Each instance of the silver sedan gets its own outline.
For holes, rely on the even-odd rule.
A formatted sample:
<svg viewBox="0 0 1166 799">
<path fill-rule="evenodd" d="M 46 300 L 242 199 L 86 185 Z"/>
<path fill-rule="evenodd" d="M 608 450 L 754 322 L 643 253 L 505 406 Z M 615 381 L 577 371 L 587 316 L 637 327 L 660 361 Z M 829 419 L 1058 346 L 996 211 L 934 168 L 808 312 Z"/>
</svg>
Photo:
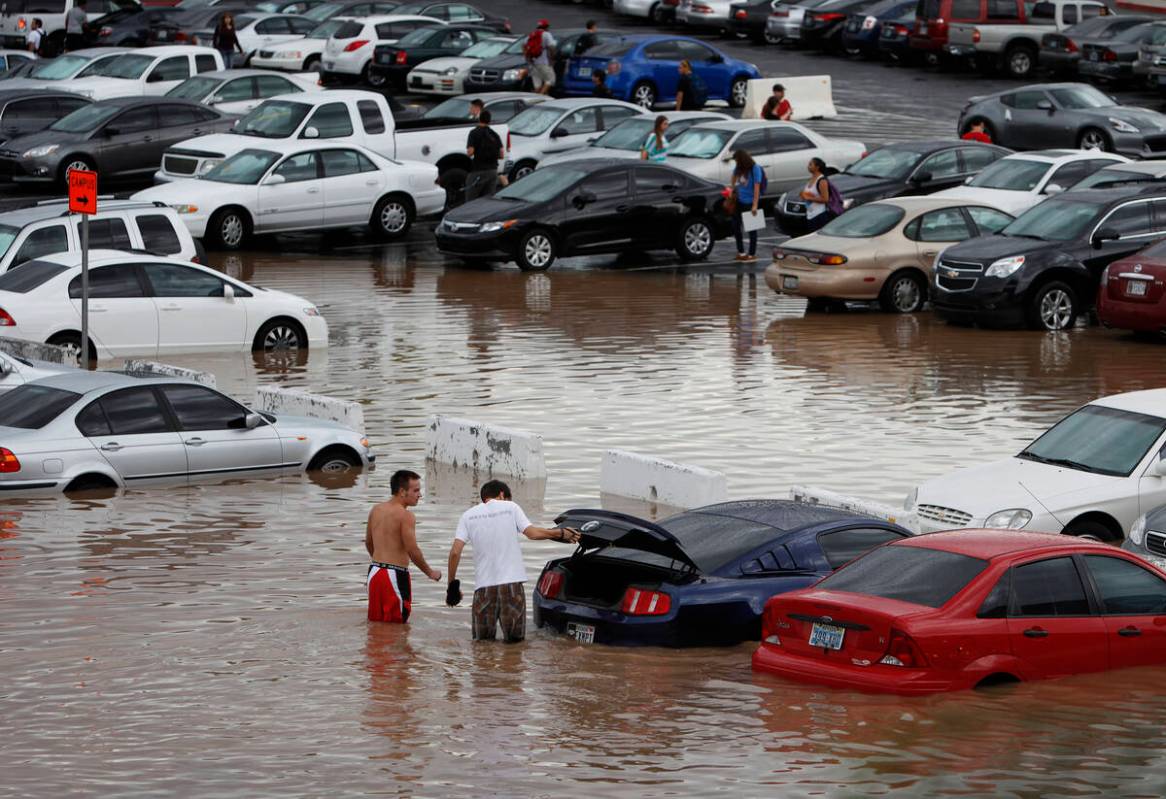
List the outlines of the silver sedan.
<svg viewBox="0 0 1166 799">
<path fill-rule="evenodd" d="M 375 459 L 364 436 L 337 423 L 318 419 L 255 412 L 218 391 L 196 383 L 170 379 L 140 378 L 118 373 L 74 370 L 24 384 L 0 396 L 0 491 L 74 491 L 145 485 L 176 480 L 293 471 L 345 472 L 371 465 Z"/>
</svg>

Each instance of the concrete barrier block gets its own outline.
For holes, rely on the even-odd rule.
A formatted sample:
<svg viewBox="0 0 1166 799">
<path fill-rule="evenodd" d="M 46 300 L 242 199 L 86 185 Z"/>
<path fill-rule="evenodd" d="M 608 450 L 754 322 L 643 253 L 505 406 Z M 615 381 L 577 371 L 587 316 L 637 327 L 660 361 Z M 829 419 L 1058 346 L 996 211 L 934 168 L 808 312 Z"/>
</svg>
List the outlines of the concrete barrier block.
<svg viewBox="0 0 1166 799">
<path fill-rule="evenodd" d="M 0 340 L 0 350 L 15 356 L 35 361 L 37 360 L 50 363 L 75 366 L 77 362 L 77 357 L 64 347 L 13 337 L 3 336 Z"/>
<path fill-rule="evenodd" d="M 359 403 L 310 393 L 297 389 L 272 386 L 261 386 L 256 389 L 255 409 L 277 415 L 284 414 L 324 419 L 340 423 L 359 433 L 364 433 L 364 419 L 363 408 Z"/>
<path fill-rule="evenodd" d="M 686 509 L 720 502 L 727 499 L 727 486 L 725 474 L 695 466 L 675 463 L 657 458 L 620 450 L 607 450 L 603 456 L 600 475 L 600 491 L 605 494 L 613 494 Z"/>
<path fill-rule="evenodd" d="M 127 359 L 124 364 L 124 371 L 131 374 L 155 377 L 168 377 L 193 381 L 213 388 L 217 387 L 216 377 L 213 373 L 149 361 L 133 359 Z"/>
<path fill-rule="evenodd" d="M 885 520 L 918 534 L 921 530 L 919 519 L 916 513 L 903 508 L 814 487 L 794 486 L 790 490 L 790 498 L 795 501 L 832 507 Z"/>
<path fill-rule="evenodd" d="M 544 455 L 542 437 L 533 433 L 480 423 L 475 421 L 435 415 L 431 417 L 426 432 L 427 458 L 436 462 L 469 467 L 488 474 L 504 474 L 526 479 L 545 478 L 547 474 Z"/>
<path fill-rule="evenodd" d="M 810 119 L 836 118 L 838 114 L 832 98 L 832 80 L 830 75 L 815 75 L 811 76 L 788 76 L 749 80 L 746 102 L 741 115 L 743 119 L 759 119 L 766 100 L 771 96 L 773 84 L 782 84 L 785 89 L 785 96 L 792 106 L 792 121 L 798 122 Z"/>
</svg>

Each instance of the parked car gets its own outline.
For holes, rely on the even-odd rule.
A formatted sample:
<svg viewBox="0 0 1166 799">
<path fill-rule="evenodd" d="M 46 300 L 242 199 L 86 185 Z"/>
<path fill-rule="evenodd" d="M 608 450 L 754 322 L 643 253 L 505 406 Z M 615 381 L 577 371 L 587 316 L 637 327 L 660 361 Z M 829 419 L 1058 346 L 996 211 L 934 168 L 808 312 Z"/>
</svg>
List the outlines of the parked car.
<svg viewBox="0 0 1166 799">
<path fill-rule="evenodd" d="M 116 180 L 146 178 L 157 169 L 167 148 L 194 136 L 231 130 L 233 120 L 217 111 L 189 101 L 158 97 L 123 97 L 87 105 L 61 118 L 42 131 L 9 140 L 0 148 L 0 174 L 10 176 L 15 182 L 66 185 L 68 171 L 78 169 L 99 171 L 104 185 Z"/>
<path fill-rule="evenodd" d="M 471 24 L 492 29 L 498 33 L 511 33 L 511 25 L 507 18 L 485 12 L 474 6 L 461 2 L 430 2 L 424 0 L 420 2 L 414 2 L 397 6 L 393 13 L 417 15 L 435 18 L 450 24 Z"/>
<path fill-rule="evenodd" d="M 710 30 L 723 35 L 729 35 L 732 31 L 732 25 L 730 15 L 732 0 L 680 0 L 675 11 L 675 21 L 682 26 L 700 30 Z"/>
<path fill-rule="evenodd" d="M 0 71 L 0 83 L 17 78 L 24 77 L 31 73 L 40 61 L 40 58 L 32 60 L 25 60 L 14 64 L 10 68 Z"/>
<path fill-rule="evenodd" d="M 949 199 L 960 199 L 982 202 L 1017 216 L 1043 201 L 1048 197 L 1074 187 L 1078 181 L 1099 170 L 1126 161 L 1122 156 L 1082 150 L 1049 150 L 1021 153 L 1010 155 L 985 168 L 964 185 L 938 192 L 938 196 Z"/>
<path fill-rule="evenodd" d="M 1136 161 L 1112 164 L 1094 172 L 1072 185 L 1075 190 L 1090 188 L 1108 188 L 1162 180 L 1166 180 L 1166 159 L 1160 160 Z"/>
<path fill-rule="evenodd" d="M 1027 4 L 1021 0 L 921 0 L 917 7 L 915 24 L 909 38 L 909 45 L 913 56 L 934 64 L 947 57 L 946 49 L 949 39 L 949 26 L 953 23 L 966 23 L 977 24 L 993 22 L 1012 22 L 1023 23 L 1027 18 Z M 991 13 L 989 18 L 989 2 Z"/>
<path fill-rule="evenodd" d="M 1081 46 L 1086 41 L 1099 43 L 1107 41 L 1130 28 L 1153 20 L 1153 16 L 1129 15 L 1123 13 L 1119 16 L 1110 14 L 1090 18 L 1079 22 L 1061 31 L 1045 33 L 1041 38 L 1039 54 L 1039 66 L 1055 75 L 1076 74 L 1081 57 Z"/>
<path fill-rule="evenodd" d="M 1078 72 L 1083 78 L 1119 85 L 1138 80 L 1145 80 L 1149 75 L 1154 61 L 1166 40 L 1166 24 L 1145 23 L 1125 29 L 1109 39 L 1102 41 L 1084 41 L 1081 46 L 1081 59 L 1078 63 Z"/>
<path fill-rule="evenodd" d="M 81 49 L 50 59 L 38 59 L 26 75 L 5 79 L 1 84 L 4 90 L 26 89 L 35 90 L 62 90 L 63 85 L 55 82 L 91 76 L 108 61 L 130 51 L 130 48 L 99 47 Z"/>
<path fill-rule="evenodd" d="M 478 42 L 482 42 L 494 36 L 494 30 L 475 24 L 450 23 L 452 24 L 417 29 L 407 34 L 393 44 L 376 44 L 369 72 L 370 80 L 378 85 L 385 84 L 402 91 L 407 90 L 407 76 L 413 68 L 430 59 L 445 56 L 456 56 Z"/>
<path fill-rule="evenodd" d="M 500 55 L 490 58 L 486 58 L 471 67 L 463 82 L 464 91 L 468 93 L 490 91 L 529 91 L 532 85 L 523 53 L 526 37 L 520 37 Z M 562 94 L 566 69 L 581 36 L 588 31 L 582 28 L 553 29 L 556 42 L 553 67 L 556 74 L 555 93 Z M 600 30 L 595 35 L 598 44 L 587 52 L 594 53 L 598 47 L 621 38 L 617 33 Z M 591 93 L 590 78 L 588 80 L 587 95 Z"/>
<path fill-rule="evenodd" d="M 801 25 L 806 13 L 825 4 L 830 0 L 787 0 L 778 4 L 772 11 L 766 24 L 767 41 L 777 41 L 789 43 L 799 43 L 801 35 Z"/>
<path fill-rule="evenodd" d="M 37 55 L 26 50 L 16 50 L 0 49 L 0 75 L 20 66 L 31 62 L 37 60 Z"/>
<path fill-rule="evenodd" d="M 59 55 L 63 49 L 65 40 L 65 18 L 76 4 L 76 0 L 62 0 L 50 3 L 33 3 L 8 0 L 0 13 L 0 47 L 26 50 L 26 38 L 34 17 L 42 21 L 42 33 L 41 54 L 47 57 Z M 92 8 L 85 8 L 87 22 L 91 23 L 112 8 L 122 6 L 137 6 L 135 0 L 111 0 L 107 3 L 91 3 Z"/>
<path fill-rule="evenodd" d="M 556 153 L 568 151 L 585 145 L 589 139 L 628 118 L 648 113 L 645 108 L 621 101 L 596 98 L 565 98 L 544 103 L 524 110 L 509 121 L 509 136 L 503 169 L 513 182 L 533 171 L 543 157 Z"/>
<path fill-rule="evenodd" d="M 447 99 L 428 110 L 416 120 L 409 120 L 398 124 L 398 130 L 414 130 L 448 126 L 452 124 L 468 126 L 474 122 L 471 113 L 471 103 L 475 100 L 481 100 L 485 109 L 490 111 L 493 124 L 505 124 L 516 115 L 529 108 L 551 100 L 550 96 L 529 92 L 488 92 L 479 94 L 465 94 Z"/>
<path fill-rule="evenodd" d="M 322 68 L 321 61 L 327 41 L 349 18 L 335 17 L 319 23 L 309 33 L 302 37 L 285 41 L 269 48 L 261 48 L 251 57 L 250 65 L 255 68 L 296 72 L 317 72 Z"/>
<path fill-rule="evenodd" d="M 255 69 L 235 69 L 203 73 L 188 79 L 169 91 L 164 96 L 189 100 L 215 108 L 225 114 L 236 116 L 248 113 L 265 100 L 275 96 L 320 90 L 315 74 L 285 76 L 272 74 L 268 71 Z"/>
<path fill-rule="evenodd" d="M 197 262 L 201 260 L 200 250 L 173 208 L 157 203 L 148 203 L 102 198 L 96 214 L 89 216 L 89 247 L 93 249 L 137 250 Z M 0 273 L 45 256 L 58 253 L 81 252 L 81 220 L 69 212 L 66 200 L 39 203 L 32 207 L 0 212 Z"/>
<path fill-rule="evenodd" d="M 721 186 L 684 173 L 669 166 L 639 161 L 574 161 L 542 169 L 514 182 L 491 197 L 474 200 L 447 213 L 435 232 L 438 250 L 465 259 L 481 258 L 516 262 L 521 270 L 547 270 L 558 257 L 639 249 L 675 249 L 684 261 L 707 259 L 716 241 L 728 235 L 728 219 L 722 209 Z"/>
<path fill-rule="evenodd" d="M 881 55 L 881 44 L 884 38 L 895 38 L 894 26 L 899 25 L 905 28 L 913 21 L 917 0 L 883 0 L 848 15 L 841 37 L 841 46 L 847 54 L 871 58 Z M 890 26 L 892 36 L 884 36 L 884 26 Z M 903 30 L 904 37 L 908 31 Z"/>
<path fill-rule="evenodd" d="M 107 371 L 72 370 L 23 385 L 0 397 L 0 419 L 7 430 L 3 452 L 6 468 L 0 483 L 0 490 L 42 493 L 68 492 L 173 483 L 177 480 L 271 475 L 318 470 L 337 472 L 369 466 L 376 460 L 363 434 L 328 420 L 256 412 L 209 386 L 171 379 L 138 377 Z M 185 302 L 204 302 L 232 305 L 221 298 L 184 298 Z"/>
<path fill-rule="evenodd" d="M 296 40 L 308 34 L 317 27 L 318 23 L 314 20 L 303 16 L 249 12 L 235 16 L 236 33 L 242 52 L 243 65 L 249 64 L 251 58 L 260 50 L 273 48 L 287 42 Z M 200 44 L 211 45 L 217 20 L 197 29 L 193 32 L 193 40 Z"/>
<path fill-rule="evenodd" d="M 377 0 L 373 3 L 366 0 L 361 0 L 357 2 L 325 2 L 303 12 L 303 16 L 322 22 L 333 18 L 362 18 L 376 16 L 390 15 L 400 4 L 392 0 Z"/>
<path fill-rule="evenodd" d="M 564 75 L 563 86 L 567 95 L 590 95 L 593 87 L 591 72 L 604 71 L 607 75 L 606 84 L 613 97 L 635 103 L 649 109 L 659 102 L 675 101 L 679 77 L 679 64 L 683 59 L 689 61 L 694 71 L 703 81 L 710 101 L 723 101 L 734 107 L 743 107 L 746 99 L 748 80 L 761 78 L 761 74 L 755 65 L 728 56 L 705 43 L 693 38 L 653 34 L 637 34 L 623 37 L 620 41 L 600 45 L 587 51 L 585 55 L 573 59 Z"/>
<path fill-rule="evenodd" d="M 0 88 L 0 145 L 11 139 L 41 131 L 60 118 L 80 108 L 90 104 L 89 100 L 68 92 L 40 89 L 14 89 Z"/>
<path fill-rule="evenodd" d="M 1166 223 L 1150 212 L 1155 203 L 1166 201 L 1166 186 L 1144 185 L 1074 191 L 1049 199 L 1026 212 L 997 234 L 947 248 L 936 262 L 933 304 L 936 313 L 945 320 L 993 325 L 1023 325 L 1045 330 L 1062 330 L 1072 327 L 1077 317 L 1093 306 L 1101 273 L 1109 263 L 1129 255 L 1166 236 Z"/>
<path fill-rule="evenodd" d="M 254 234 L 366 226 L 375 234 L 392 239 L 405 235 L 416 217 L 438 213 L 445 205 L 445 190 L 437 185 L 438 169 L 430 164 L 390 160 L 360 145 L 290 140 L 257 143 L 231 156 L 197 180 L 182 180 L 150 188 L 133 195 L 137 200 L 162 202 L 176 208 L 191 234 L 223 249 L 241 249 Z"/>
<path fill-rule="evenodd" d="M 18 354 L 0 350 L 0 397 L 13 389 L 30 382 L 65 372 L 71 372 L 76 371 L 75 367 L 44 361 L 26 358 Z M 4 346 L 4 342 L 0 339 L 0 348 Z"/>
<path fill-rule="evenodd" d="M 1136 554 L 1161 569 L 1166 568 L 1166 531 L 1166 521 L 1163 517 L 1163 507 L 1159 506 L 1148 511 L 1137 519 L 1129 530 L 1128 535 L 1122 545 L 1123 550 Z"/>
<path fill-rule="evenodd" d="M 712 505 L 683 512 L 655 523 L 617 512 L 579 509 L 567 511 L 555 520 L 581 531 L 580 546 L 572 556 L 549 561 L 542 570 L 532 599 L 535 626 L 548 627 L 584 643 L 681 646 L 730 645 L 760 638 L 762 609 L 769 597 L 810 585 L 876 546 L 910 536 L 909 532 L 891 523 L 827 507 L 780 500 L 746 500 Z"/>
<path fill-rule="evenodd" d="M 773 250 L 774 261 L 765 271 L 766 284 L 779 293 L 805 297 L 813 304 L 831 300 L 877 301 L 884 312 L 913 313 L 922 310 L 927 300 L 931 273 L 937 254 L 946 247 L 979 236 L 998 232 L 1013 220 L 1012 216 L 985 205 L 948 200 L 932 196 L 888 199 L 857 207 L 830 221 L 817 232 L 785 242 Z"/>
<path fill-rule="evenodd" d="M 420 28 L 444 24 L 434 18 L 415 16 L 388 15 L 349 20 L 339 27 L 325 43 L 321 64 L 321 77 L 326 81 L 378 85 L 383 84 L 383 79 L 370 73 L 374 48 L 378 43 L 392 44 L 407 34 Z"/>
<path fill-rule="evenodd" d="M 187 45 L 173 45 L 144 48 L 126 53 L 99 65 L 85 77 L 71 79 L 60 84 L 61 88 L 95 100 L 104 100 L 123 97 L 138 97 L 164 94 L 192 75 L 224 69 L 221 53 L 212 48 Z"/>
<path fill-rule="evenodd" d="M 156 26 L 163 25 L 172 17 L 183 12 L 176 8 L 143 8 L 135 3 L 126 5 L 92 21 L 86 37 L 87 41 L 95 45 L 111 45 L 130 48 L 144 47 L 150 40 L 150 32 Z"/>
<path fill-rule="evenodd" d="M 600 136 L 591 138 L 586 145 L 542 158 L 538 163 L 538 168 L 569 161 L 598 158 L 611 159 L 639 159 L 645 143 L 654 129 L 655 115 L 638 115 L 626 119 L 610 128 Z M 663 114 L 670 122 L 665 138 L 670 142 L 694 125 L 729 120 L 727 115 L 715 112 L 699 111 L 674 111 Z"/>
<path fill-rule="evenodd" d="M 1163 83 L 1163 78 L 1166 74 L 1166 26 L 1156 24 L 1147 40 L 1141 41 L 1133 67 L 1133 73 L 1139 79 L 1144 79 L 1153 86 L 1161 87 Z"/>
<path fill-rule="evenodd" d="M 327 323 L 310 301 L 284 292 L 250 286 L 209 268 L 174 258 L 109 250 L 92 250 L 89 255 L 90 352 L 96 359 L 128 355 L 154 356 L 170 352 L 233 351 L 322 348 L 327 346 Z M 0 275 L 0 336 L 9 336 L 80 349 L 81 253 L 47 255 Z"/>
<path fill-rule="evenodd" d="M 738 0 L 731 4 L 729 12 L 731 29 L 736 35 L 748 38 L 758 44 L 777 44 L 780 40 L 777 36 L 771 35 L 767 29 L 767 23 L 771 14 L 781 5 L 780 0 Z"/>
<path fill-rule="evenodd" d="M 658 25 L 665 24 L 674 20 L 676 9 L 679 4 L 679 0 L 613 0 L 612 8 L 614 12 L 621 15 L 645 18 Z"/>
<path fill-rule="evenodd" d="M 514 38 L 494 36 L 476 43 L 455 56 L 435 57 L 418 64 L 409 71 L 407 78 L 408 91 L 415 93 L 449 95 L 458 95 L 464 93 L 464 82 L 471 68 L 480 61 L 498 56 L 518 40 Z"/>
<path fill-rule="evenodd" d="M 1098 543 L 990 530 L 962 530 L 898 540 L 876 549 L 811 588 L 776 596 L 765 605 L 761 643 L 752 658 L 753 669 L 797 680 L 845 688 L 904 694 L 924 694 L 1166 663 L 1166 629 L 1154 622 L 1166 611 L 1166 573 L 1131 554 Z"/>
<path fill-rule="evenodd" d="M 801 45 L 829 51 L 839 51 L 843 50 L 842 39 L 848 17 L 853 14 L 861 13 L 875 4 L 879 0 L 828 0 L 828 2 L 809 10 L 803 15 L 800 41 Z"/>
<path fill-rule="evenodd" d="M 878 199 L 932 193 L 950 187 L 957 186 L 992 163 L 1009 154 L 1008 150 L 997 146 L 957 140 L 942 139 L 897 143 L 878 148 L 848 165 L 824 158 L 831 167 L 845 166 L 843 171 L 830 177 L 831 182 L 851 207 Z M 776 205 L 776 218 L 779 229 L 791 235 L 798 235 L 806 230 L 806 205 L 799 197 L 801 186 L 795 183 L 792 195 L 783 195 Z"/>
<path fill-rule="evenodd" d="M 1110 263 L 1102 274 L 1097 301 L 1098 320 L 1105 326 L 1160 337 L 1166 329 L 1166 304 L 1163 300 L 1163 288 L 1166 275 L 1166 244 L 1156 243 L 1139 252 Z"/>
</svg>

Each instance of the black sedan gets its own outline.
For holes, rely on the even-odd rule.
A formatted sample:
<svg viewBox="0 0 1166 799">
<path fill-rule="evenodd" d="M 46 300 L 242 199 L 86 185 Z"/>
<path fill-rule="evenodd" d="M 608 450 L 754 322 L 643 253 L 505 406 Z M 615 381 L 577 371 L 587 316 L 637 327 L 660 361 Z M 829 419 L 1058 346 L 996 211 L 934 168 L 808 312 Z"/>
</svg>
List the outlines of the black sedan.
<svg viewBox="0 0 1166 799">
<path fill-rule="evenodd" d="M 1082 55 L 1081 47 L 1086 41 L 1095 43 L 1107 41 L 1130 28 L 1153 20 L 1152 17 L 1126 14 L 1116 15 L 1110 14 L 1089 19 L 1058 32 L 1044 34 L 1041 39 L 1039 57 L 1040 66 L 1055 75 L 1075 74 Z"/>
<path fill-rule="evenodd" d="M 842 36 L 849 16 L 859 13 L 876 4 L 877 0 L 833 0 L 820 6 L 806 10 L 801 22 L 800 41 L 803 46 L 832 51 L 840 51 L 842 47 Z"/>
<path fill-rule="evenodd" d="M 936 313 L 946 321 L 994 326 L 1027 326 L 1043 330 L 1061 330 L 1071 327 L 1079 315 L 1094 305 L 1100 276 L 1108 264 L 1166 236 L 1156 209 L 1166 202 L 1166 186 L 1138 184 L 1110 189 L 1101 188 L 1067 192 L 1039 203 L 996 234 L 969 240 L 945 249 L 935 265 L 931 298 Z"/>
<path fill-rule="evenodd" d="M 879 148 L 829 179 L 849 206 L 892 197 L 928 194 L 963 184 L 966 179 L 1010 152 L 1002 147 L 968 141 L 946 139 L 898 143 Z M 790 235 L 800 235 L 806 230 L 805 205 L 794 191 L 781 196 L 777 205 L 777 221 L 780 229 Z"/>
<path fill-rule="evenodd" d="M 133 3 L 102 16 L 90 23 L 86 38 L 91 45 L 102 46 L 137 47 L 145 46 L 150 40 L 152 29 L 176 17 L 181 12 L 176 8 L 143 8 Z"/>
<path fill-rule="evenodd" d="M 746 37 L 759 44 L 776 44 L 780 41 L 777 36 L 767 33 L 767 23 L 770 15 L 781 0 L 744 0 L 744 2 L 735 2 L 730 7 L 730 19 L 732 31 L 738 35 Z"/>
<path fill-rule="evenodd" d="M 511 33 L 510 21 L 506 18 L 485 12 L 474 6 L 462 3 L 422 1 L 398 5 L 391 13 L 398 15 L 418 15 L 438 19 L 451 24 L 471 23 L 489 28 L 498 33 Z"/>
<path fill-rule="evenodd" d="M 879 56 L 884 25 L 894 26 L 905 20 L 914 21 L 916 3 L 912 0 L 881 0 L 873 5 L 853 12 L 848 16 L 842 35 L 841 44 L 847 54 L 868 57 Z"/>
<path fill-rule="evenodd" d="M 665 165 L 639 161 L 617 162 L 596 159 L 573 161 L 536 170 L 490 197 L 477 199 L 447 213 L 435 232 L 438 250 L 466 259 L 514 260 L 523 271 L 547 270 L 558 256 L 673 248 L 686 262 L 707 258 L 716 240 L 729 234 L 720 186 Z"/>
<path fill-rule="evenodd" d="M 453 24 L 420 28 L 406 34 L 393 44 L 380 44 L 375 46 L 369 74 L 374 85 L 379 85 L 378 80 L 387 81 L 394 88 L 402 90 L 406 88 L 406 75 L 418 64 L 431 59 L 457 56 L 472 45 L 498 35 L 495 31 L 479 24 Z"/>
<path fill-rule="evenodd" d="M 65 187 L 68 170 L 75 169 L 99 170 L 103 181 L 123 179 L 148 179 L 160 166 L 162 155 L 169 147 L 196 136 L 230 131 L 235 119 L 198 103 L 166 97 L 147 96 L 117 98 L 86 105 L 61 118 L 42 131 L 12 139 L 0 146 L 0 174 L 22 183 L 56 183 Z"/>
<path fill-rule="evenodd" d="M 6 90 L 0 89 L 0 145 L 8 140 L 41 131 L 60 118 L 92 103 L 89 99 L 76 94 L 60 91 L 37 89 L 24 89 Z"/>
<path fill-rule="evenodd" d="M 483 60 L 472 66 L 463 83 L 463 90 L 468 93 L 494 91 L 522 91 L 531 89 L 531 82 L 523 53 L 526 37 L 520 37 L 500 55 Z M 556 95 L 560 88 L 567 63 L 586 30 L 581 28 L 552 31 L 557 43 L 554 55 L 554 67 L 556 75 Z M 612 42 L 621 38 L 619 34 L 601 31 L 596 34 L 596 45 Z"/>
<path fill-rule="evenodd" d="M 533 598 L 534 621 L 586 643 L 677 646 L 731 645 L 760 638 L 761 618 L 766 601 L 774 595 L 810 585 L 859 556 L 880 545 L 909 537 L 909 532 L 888 522 L 826 507 L 782 500 L 747 500 L 712 505 L 681 513 L 656 523 L 608 510 L 572 510 L 555 520 L 581 531 L 580 545 L 572 556 L 551 561 L 542 570 Z"/>
</svg>

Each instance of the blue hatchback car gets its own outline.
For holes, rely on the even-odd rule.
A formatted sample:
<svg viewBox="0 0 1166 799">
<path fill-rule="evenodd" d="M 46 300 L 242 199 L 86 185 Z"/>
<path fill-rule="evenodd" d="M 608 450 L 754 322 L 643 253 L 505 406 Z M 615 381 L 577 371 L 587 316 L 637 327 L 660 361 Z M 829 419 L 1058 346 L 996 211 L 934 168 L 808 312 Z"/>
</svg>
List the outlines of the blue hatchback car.
<svg viewBox="0 0 1166 799">
<path fill-rule="evenodd" d="M 564 72 L 563 89 L 568 96 L 589 96 L 593 91 L 592 75 L 596 70 L 606 72 L 606 83 L 613 97 L 650 108 L 659 103 L 674 102 L 676 98 L 680 61 L 688 60 L 707 88 L 708 99 L 725 101 L 734 107 L 742 107 L 746 101 L 747 81 L 762 77 L 755 65 L 732 58 L 694 38 L 670 35 L 641 34 L 624 36 L 621 40 L 600 45 L 587 51 L 586 55 L 571 59 Z"/>
<path fill-rule="evenodd" d="M 843 48 L 848 54 L 872 57 L 879 54 L 884 23 L 894 24 L 909 19 L 913 24 L 917 5 L 916 0 L 884 0 L 874 5 L 849 15 L 842 33 L 841 40 Z"/>
<path fill-rule="evenodd" d="M 828 507 L 781 500 L 750 500 L 717 504 L 684 512 L 655 523 L 612 511 L 577 509 L 565 513 L 555 521 L 581 531 L 578 549 L 570 556 L 546 563 L 533 596 L 534 621 L 586 643 L 677 646 L 728 645 L 760 638 L 762 608 L 771 596 L 810 585 L 876 546 L 911 535 L 907 530 L 886 521 Z"/>
</svg>

